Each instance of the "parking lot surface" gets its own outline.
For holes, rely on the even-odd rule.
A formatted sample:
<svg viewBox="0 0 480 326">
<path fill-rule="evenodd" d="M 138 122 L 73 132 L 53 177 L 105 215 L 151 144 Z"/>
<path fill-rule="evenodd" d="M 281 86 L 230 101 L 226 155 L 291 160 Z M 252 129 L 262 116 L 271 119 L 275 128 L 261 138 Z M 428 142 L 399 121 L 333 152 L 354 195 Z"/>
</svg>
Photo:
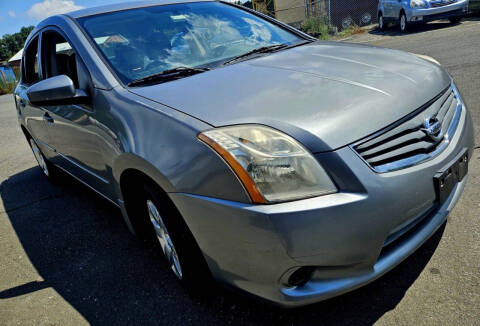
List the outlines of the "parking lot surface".
<svg viewBox="0 0 480 326">
<path fill-rule="evenodd" d="M 175 281 L 159 252 L 150 249 L 128 232 L 117 209 L 83 186 L 68 178 L 55 185 L 50 184 L 42 175 L 18 126 L 12 96 L 0 96 L 0 325 L 61 325 L 184 324 L 207 325 L 242 324 L 301 325 L 480 325 L 480 149 L 476 149 L 470 165 L 470 173 L 466 190 L 446 224 L 420 249 L 388 274 L 367 286 L 342 296 L 310 306 L 293 310 L 283 310 L 213 286 L 208 293 L 193 294 L 185 292 Z M 456 25 L 434 23 L 409 34 L 401 35 L 392 30 L 382 34 L 375 31 L 352 37 L 349 41 L 394 48 L 434 57 L 451 73 L 469 105 L 476 129 L 475 134 L 476 144 L 480 144 L 480 20 L 470 19 Z"/>
</svg>

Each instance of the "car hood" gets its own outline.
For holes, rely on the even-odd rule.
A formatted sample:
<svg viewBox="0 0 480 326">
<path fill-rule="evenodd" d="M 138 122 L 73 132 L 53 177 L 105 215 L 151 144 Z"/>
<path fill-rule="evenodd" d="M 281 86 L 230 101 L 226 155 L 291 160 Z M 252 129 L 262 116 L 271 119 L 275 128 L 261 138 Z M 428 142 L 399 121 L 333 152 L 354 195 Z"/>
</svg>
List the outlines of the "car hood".
<svg viewBox="0 0 480 326">
<path fill-rule="evenodd" d="M 315 152 L 333 150 L 361 139 L 385 127 L 415 110 L 435 97 L 450 84 L 450 78 L 443 68 L 409 53 L 393 50 L 354 44 L 319 41 L 217 69 L 171 82 L 150 86 L 129 88 L 134 93 L 174 108 L 214 126 L 220 126 L 245 123 L 261 123 L 285 131 L 298 139 L 314 135 L 318 145 L 306 146 Z"/>
</svg>

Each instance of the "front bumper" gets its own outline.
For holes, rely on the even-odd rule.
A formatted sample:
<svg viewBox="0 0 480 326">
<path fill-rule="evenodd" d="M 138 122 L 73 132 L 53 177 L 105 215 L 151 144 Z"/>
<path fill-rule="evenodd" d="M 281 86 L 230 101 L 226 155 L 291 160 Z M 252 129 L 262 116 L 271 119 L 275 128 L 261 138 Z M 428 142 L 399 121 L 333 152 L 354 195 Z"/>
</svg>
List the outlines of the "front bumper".
<svg viewBox="0 0 480 326">
<path fill-rule="evenodd" d="M 452 4 L 439 7 L 423 8 L 424 9 L 412 8 L 407 8 L 406 11 L 407 20 L 411 22 L 425 22 L 456 17 L 460 17 L 466 15 L 468 10 L 468 0 L 462 0 Z"/>
<path fill-rule="evenodd" d="M 433 159 L 415 166 L 392 172 L 379 174 L 370 169 L 349 146 L 333 152 L 318 154 L 318 158 L 341 189 L 339 193 L 292 202 L 270 205 L 254 205 L 180 193 L 169 194 L 183 216 L 202 250 L 213 275 L 219 281 L 238 288 L 283 306 L 298 306 L 323 300 L 350 291 L 376 279 L 394 267 L 412 253 L 440 227 L 457 201 L 465 186 L 466 178 L 457 185 L 446 202 L 440 208 L 436 201 L 433 176 L 465 148 L 469 150 L 469 159 L 473 150 L 473 127 L 468 111 L 463 108 L 459 124 L 449 146 Z M 316 268 L 310 280 L 302 286 L 289 287 L 284 284 L 285 276 L 295 269 L 304 266 L 312 266 Z M 393 236 L 417 222 L 416 226 L 388 245 Z"/>
</svg>

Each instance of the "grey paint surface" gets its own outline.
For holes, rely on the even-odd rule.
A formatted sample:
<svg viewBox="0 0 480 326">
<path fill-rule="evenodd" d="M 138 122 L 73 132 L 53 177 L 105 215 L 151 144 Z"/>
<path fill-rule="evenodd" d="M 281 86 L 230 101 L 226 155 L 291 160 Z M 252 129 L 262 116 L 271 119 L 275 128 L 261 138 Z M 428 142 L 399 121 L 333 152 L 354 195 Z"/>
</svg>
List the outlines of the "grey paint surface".
<svg viewBox="0 0 480 326">
<path fill-rule="evenodd" d="M 399 226 L 420 216 L 434 206 L 435 198 L 432 175 L 455 157 L 462 148 L 469 148 L 472 154 L 473 130 L 470 118 L 465 111 L 461 119 L 461 127 L 452 140 L 453 145 L 434 159 L 423 164 L 391 173 L 377 174 L 363 164 L 358 164 L 359 157 L 348 147 L 335 152 L 318 156 L 322 162 L 329 160 L 328 155 L 338 155 L 361 181 L 366 190 L 359 193 L 346 192 L 288 203 L 265 206 L 245 205 L 203 197 L 193 197 L 183 194 L 175 194 L 171 197 L 179 208 L 193 233 L 208 235 L 197 239 L 208 260 L 211 268 L 221 281 L 234 284 L 243 289 L 283 305 L 292 306 L 313 302 L 343 293 L 368 282 L 389 270 L 419 246 L 444 222 L 459 198 L 465 182 L 459 185 L 449 201 L 435 211 L 435 216 L 427 219 L 433 222 L 420 231 L 425 233 L 392 251 L 383 262 L 379 259 L 380 250 L 388 235 Z M 284 289 L 279 293 L 278 288 L 267 286 L 281 278 L 283 271 L 296 266 L 321 266 L 314 279 L 298 289 Z M 288 257 L 275 252 L 279 245 L 284 245 Z M 240 266 L 234 257 L 246 257 L 247 264 Z M 279 239 L 270 237 L 266 229 L 278 235 Z M 247 242 L 242 247 L 237 244 L 242 241 Z M 222 218 L 228 214 L 231 218 Z"/>
<path fill-rule="evenodd" d="M 214 288 L 211 296 L 187 295 L 175 282 L 158 253 L 149 251 L 129 234 L 120 218 L 120 212 L 91 192 L 71 181 L 55 186 L 44 179 L 17 125 L 12 95 L 0 96 L 0 245 L 2 252 L 0 259 L 0 324 L 72 325 L 105 324 L 126 325 L 141 321 L 145 325 L 158 325 L 159 320 L 169 324 L 252 325 L 394 325 L 398 324 L 419 325 L 445 324 L 454 325 L 475 325 L 479 319 L 480 303 L 479 283 L 480 253 L 478 192 L 480 188 L 480 162 L 478 148 L 474 152 L 466 189 L 445 226 L 415 253 L 382 278 L 367 286 L 350 293 L 305 308 L 283 310 Z M 382 35 L 358 35 L 355 40 L 373 36 L 376 44 L 434 56 L 448 69 L 465 95 L 475 123 L 478 145 L 480 90 L 477 82 L 480 71 L 471 68 L 478 65 L 479 36 L 477 22 L 468 21 L 456 26 L 443 23 L 427 27 L 407 36 L 398 36 L 393 32 Z M 450 51 L 456 51 L 457 56 L 451 58 Z"/>
<path fill-rule="evenodd" d="M 66 31 L 71 27 L 79 41 L 80 55 L 85 62 L 96 61 L 96 65 L 88 66 L 94 87 L 91 91 L 93 101 L 91 107 L 53 107 L 20 109 L 20 121 L 31 132 L 30 117 L 38 117 L 36 110 L 47 110 L 56 123 L 44 126 L 47 136 L 43 148 L 48 158 L 119 206 L 123 203 L 119 182 L 124 171 L 133 168 L 147 174 L 167 192 L 183 215 L 204 254 L 215 277 L 219 280 L 283 305 L 295 305 L 313 302 L 341 293 L 373 280 L 397 264 L 429 237 L 444 220 L 446 214 L 431 215 L 439 224 L 421 231 L 418 241 L 406 243 L 403 250 L 393 252 L 386 265 L 377 274 L 369 274 L 388 234 L 409 219 L 416 217 L 432 204 L 434 193 L 431 176 L 447 163 L 463 148 L 473 149 L 473 132 L 467 110 L 463 111 L 458 130 L 448 149 L 434 159 L 421 165 L 380 176 L 373 173 L 346 145 L 390 124 L 421 106 L 450 84 L 448 74 L 440 67 L 411 55 L 368 47 L 325 43 L 296 48 L 263 58 L 223 68 L 192 77 L 154 87 L 125 89 L 119 85 L 109 84 L 112 76 L 82 39 L 80 32 L 69 25 L 67 17 L 58 17 L 43 25 L 55 23 Z M 242 187 L 232 172 L 217 155 L 195 138 L 198 132 L 218 124 L 247 123 L 261 123 L 269 115 L 268 124 L 290 133 L 313 152 L 322 152 L 342 147 L 334 153 L 344 164 L 343 176 L 355 175 L 356 179 L 345 180 L 340 193 L 312 199 L 275 205 L 251 205 Z M 226 113 L 224 98 L 234 105 L 237 98 L 225 92 L 218 97 L 218 88 L 208 87 L 238 77 L 244 81 L 258 81 L 262 69 L 271 78 L 272 90 L 270 100 L 278 97 L 299 107 L 294 113 L 278 103 L 279 111 L 266 113 L 261 110 L 270 98 L 251 95 L 252 101 L 243 112 L 234 107 L 228 114 L 221 115 L 220 106 Z M 287 291 L 278 281 L 288 269 L 304 265 L 312 265 L 331 268 L 344 267 L 341 275 L 349 286 L 336 288 L 313 280 L 303 287 Z M 190 101 L 182 104 L 177 88 L 192 90 L 190 98 L 197 101 L 195 109 Z M 303 90 L 312 88 L 318 92 L 306 92 L 303 97 L 290 90 L 304 81 Z M 390 210 L 397 201 L 407 213 L 395 215 Z M 413 198 L 401 190 L 418 187 L 418 195 Z M 355 126 L 335 136 L 331 132 L 351 125 Z M 448 211 L 458 198 L 456 194 L 446 208 L 440 209 Z M 320 116 L 313 116 L 318 105 L 324 105 Z M 388 60 L 395 60 L 402 70 L 389 64 Z M 327 230 L 336 230 L 337 238 L 331 237 Z M 361 272 L 365 275 L 358 280 L 352 275 Z M 316 60 L 327 61 L 328 65 L 316 64 Z M 17 95 L 25 96 L 22 85 Z M 377 62 L 368 61 L 373 57 Z"/>
<path fill-rule="evenodd" d="M 64 100 L 75 96 L 75 88 L 71 79 L 64 75 L 60 75 L 46 80 L 44 80 L 35 84 L 30 87 L 27 93 L 28 100 L 32 103 L 38 106 L 36 102 L 38 99 L 43 100 L 45 99 L 53 101 L 54 100 Z"/>
<path fill-rule="evenodd" d="M 57 16 L 48 19 L 40 24 L 27 41 L 27 46 L 33 35 L 43 28 L 53 24 L 62 30 L 87 67 L 94 87 L 90 90 L 93 102 L 90 107 L 71 106 L 67 107 L 58 106 L 36 107 L 29 104 L 25 93 L 26 88 L 22 86 L 18 88 L 19 94 L 28 104 L 26 110 L 20 117 L 28 130 L 32 124 L 39 130 L 34 132 L 42 143 L 45 155 L 68 172 L 78 176 L 113 202 L 118 204 L 122 197 L 119 187 L 120 175 L 127 169 L 142 166 L 142 171 L 153 179 L 166 191 L 180 191 L 227 198 L 240 201 L 249 201 L 240 183 L 219 157 L 196 139 L 197 132 L 210 128 L 207 124 L 181 113 L 176 110 L 137 96 L 120 87 L 112 75 L 74 23 L 65 16 Z M 46 125 L 42 119 L 42 115 L 46 110 L 57 123 Z M 211 168 L 202 170 L 202 166 Z M 95 64 L 89 65 L 93 60 Z"/>
<path fill-rule="evenodd" d="M 378 49 L 360 45 L 318 42 L 314 44 L 294 48 L 267 56 L 211 71 L 185 79 L 159 85 L 129 89 L 133 92 L 175 108 L 216 126 L 245 123 L 261 123 L 284 129 L 283 125 L 291 125 L 309 132 L 317 138 L 317 144 L 309 145 L 312 152 L 332 150 L 354 142 L 379 130 L 410 113 L 436 96 L 449 85 L 450 79 L 443 69 L 415 56 L 394 50 Z M 292 132 L 291 136 L 306 144 L 305 138 Z M 189 89 L 189 96 L 182 96 L 185 89 Z M 339 134 L 338 130 L 349 130 Z M 234 93 L 231 89 L 240 90 Z"/>
</svg>

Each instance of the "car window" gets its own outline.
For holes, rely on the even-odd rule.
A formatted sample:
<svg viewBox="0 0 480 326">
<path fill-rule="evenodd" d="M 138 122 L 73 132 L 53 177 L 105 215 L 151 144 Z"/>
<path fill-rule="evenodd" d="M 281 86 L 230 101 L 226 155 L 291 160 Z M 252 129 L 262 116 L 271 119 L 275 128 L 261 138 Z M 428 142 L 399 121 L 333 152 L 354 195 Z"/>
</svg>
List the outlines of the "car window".
<svg viewBox="0 0 480 326">
<path fill-rule="evenodd" d="M 226 60 L 260 47 L 277 44 L 295 44 L 305 40 L 295 34 L 246 11 L 218 2 L 198 2 L 166 5 L 134 9 L 80 18 L 78 20 L 120 78 L 125 83 L 173 68 L 181 67 L 215 66 Z"/>
<path fill-rule="evenodd" d="M 25 51 L 23 69 L 22 78 L 24 83 L 28 84 L 32 84 L 37 82 L 40 80 L 38 60 L 38 37 L 35 37 L 29 44 Z"/>
<path fill-rule="evenodd" d="M 67 75 L 73 82 L 76 88 L 79 88 L 76 54 L 69 43 L 65 39 L 62 35 L 55 31 L 46 31 L 42 36 L 42 50 L 45 67 L 45 75 L 47 79 L 59 75 Z"/>
</svg>

